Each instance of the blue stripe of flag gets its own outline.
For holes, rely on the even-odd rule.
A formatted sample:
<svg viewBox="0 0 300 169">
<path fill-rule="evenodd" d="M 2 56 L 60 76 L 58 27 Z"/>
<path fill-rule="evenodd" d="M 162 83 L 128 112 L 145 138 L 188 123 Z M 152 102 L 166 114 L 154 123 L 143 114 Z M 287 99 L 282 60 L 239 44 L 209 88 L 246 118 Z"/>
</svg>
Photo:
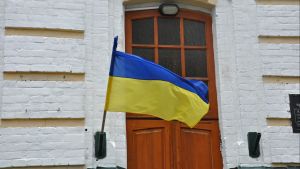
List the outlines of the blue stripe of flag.
<svg viewBox="0 0 300 169">
<path fill-rule="evenodd" d="M 208 89 L 205 83 L 201 81 L 191 80 L 185 79 L 178 75 L 163 67 L 159 65 L 144 59 L 138 56 L 129 54 L 114 50 L 112 60 L 112 66 L 110 70 L 110 76 L 136 79 L 143 80 L 160 80 L 172 83 L 173 84 L 196 94 L 204 101 L 208 103 L 207 97 Z"/>
</svg>

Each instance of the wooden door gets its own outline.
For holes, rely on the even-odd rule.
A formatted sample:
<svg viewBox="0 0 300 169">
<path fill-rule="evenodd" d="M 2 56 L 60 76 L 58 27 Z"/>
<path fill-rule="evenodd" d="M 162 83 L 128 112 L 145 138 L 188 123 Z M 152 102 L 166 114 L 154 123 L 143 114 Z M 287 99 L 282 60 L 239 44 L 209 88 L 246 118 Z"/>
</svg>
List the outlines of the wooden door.
<svg viewBox="0 0 300 169">
<path fill-rule="evenodd" d="M 195 128 L 191 129 L 179 122 L 175 121 L 168 122 L 151 116 L 146 115 L 134 114 L 134 112 L 127 113 L 126 121 L 127 125 L 127 135 L 128 169 L 195 169 L 222 169 L 222 162 L 220 150 L 220 136 L 218 128 L 218 117 L 214 65 L 214 61 L 212 39 L 212 25 L 211 16 L 203 13 L 186 10 L 181 10 L 177 16 L 169 17 L 161 16 L 157 10 L 126 12 L 125 16 L 126 48 L 126 52 L 136 54 L 161 65 L 186 78 L 192 79 L 201 80 L 208 84 L 209 90 L 208 99 L 209 97 L 210 108 L 208 113 Z"/>
</svg>

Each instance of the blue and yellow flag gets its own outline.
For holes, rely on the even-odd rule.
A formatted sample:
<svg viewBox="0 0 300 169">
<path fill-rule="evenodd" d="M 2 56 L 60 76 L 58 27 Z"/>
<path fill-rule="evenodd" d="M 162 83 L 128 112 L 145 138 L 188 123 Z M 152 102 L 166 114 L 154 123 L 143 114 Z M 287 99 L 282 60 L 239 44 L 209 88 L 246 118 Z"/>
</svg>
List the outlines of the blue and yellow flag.
<svg viewBox="0 0 300 169">
<path fill-rule="evenodd" d="M 109 77 L 108 90 L 105 108 L 107 111 L 116 112 L 128 112 L 155 116 L 168 121 L 173 120 L 177 120 L 187 124 L 190 127 L 194 127 L 208 111 L 209 107 L 206 96 L 208 91 L 206 84 L 200 81 L 192 80 L 188 80 L 181 77 L 167 69 L 161 66 L 137 56 L 121 52 L 116 50 L 117 42 L 117 38 L 115 38 Z"/>
</svg>

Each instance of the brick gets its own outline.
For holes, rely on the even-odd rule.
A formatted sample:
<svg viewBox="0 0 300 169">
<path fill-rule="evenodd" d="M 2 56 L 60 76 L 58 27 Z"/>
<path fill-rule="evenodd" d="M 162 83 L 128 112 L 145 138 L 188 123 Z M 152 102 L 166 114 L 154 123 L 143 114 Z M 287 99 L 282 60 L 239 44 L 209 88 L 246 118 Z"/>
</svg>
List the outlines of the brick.
<svg viewBox="0 0 300 169">
<path fill-rule="evenodd" d="M 84 45 L 82 39 L 80 39 L 49 38 L 26 36 L 7 36 L 4 51 L 4 69 L 7 71 L 36 71 L 65 72 L 84 72 Z M 22 50 L 19 50 L 20 46 L 22 46 Z M 22 51 L 26 51 L 25 53 Z"/>
<path fill-rule="evenodd" d="M 285 36 L 299 36 L 299 10 L 297 6 L 298 5 L 258 5 L 257 11 L 258 17 L 258 22 L 259 34 L 264 35 L 272 35 L 278 36 L 276 35 Z"/>
<path fill-rule="evenodd" d="M 19 1 L 11 0 L 7 0 L 6 3 L 5 14 L 6 12 L 6 22 L 7 26 L 20 27 L 35 27 L 50 28 L 71 29 L 84 30 L 84 17 L 85 5 L 84 0 L 76 1 L 68 1 L 70 2 L 64 1 L 65 2 L 48 0 L 44 1 L 37 1 L 17 0 Z"/>
<path fill-rule="evenodd" d="M 295 44 L 260 44 L 260 54 L 262 57 L 262 64 L 264 69 L 262 74 L 266 75 L 289 76 L 298 76 L 300 75 L 299 71 L 300 67 L 299 54 L 299 49 L 300 51 L 299 45 Z"/>
<path fill-rule="evenodd" d="M 67 82 L 67 84 L 62 84 L 66 82 L 44 81 L 26 81 L 18 83 L 9 83 L 9 80 L 4 82 L 3 90 L 4 96 L 3 95 L 2 114 L 2 118 L 40 118 L 46 118 L 69 117 L 83 117 L 83 107 L 84 107 L 82 102 L 84 97 L 83 84 L 82 82 Z M 46 87 L 48 83 L 52 83 L 51 87 Z M 62 85 L 66 87 L 61 88 Z M 17 117 L 15 113 L 18 113 Z"/>
<path fill-rule="evenodd" d="M 0 128 L 0 140 L 4 140 L 1 147 L 7 147 L 7 149 L 3 148 L 0 148 L 0 160 L 7 160 L 6 163 L 1 164 L 1 167 L 18 166 L 25 166 L 27 165 L 32 166 L 44 164 L 50 165 L 54 165 L 58 164 L 63 165 L 84 164 L 84 141 L 83 128 L 68 128 L 58 127 L 54 128 L 53 127 L 49 128 L 39 128 L 38 130 L 35 128 Z M 57 157 L 68 158 L 66 161 L 62 161 Z M 71 135 L 73 137 L 72 141 L 64 138 L 70 138 Z M 31 134 L 36 131 L 35 135 Z M 65 133 L 63 135 L 58 133 Z"/>
</svg>

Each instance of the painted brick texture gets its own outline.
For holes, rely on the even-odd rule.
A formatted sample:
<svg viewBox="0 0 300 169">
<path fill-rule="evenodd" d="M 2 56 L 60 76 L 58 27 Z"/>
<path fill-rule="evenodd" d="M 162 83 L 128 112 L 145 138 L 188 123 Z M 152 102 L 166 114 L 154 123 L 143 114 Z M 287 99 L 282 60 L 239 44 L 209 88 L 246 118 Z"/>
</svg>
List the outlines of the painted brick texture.
<svg viewBox="0 0 300 169">
<path fill-rule="evenodd" d="M 9 81 L 5 80 L 3 83 L 2 110 L 2 118 L 73 118 L 84 117 L 84 107 L 83 103 L 84 99 L 84 86 L 82 82 L 66 82 L 44 81 Z"/>
<path fill-rule="evenodd" d="M 74 128 L 52 127 L 42 127 L 38 128 L 0 128 L 1 142 L 1 148 L 0 167 L 23 166 L 60 165 L 84 165 L 86 148 L 84 136 L 83 127 Z M 2 118 L 65 118 L 84 117 L 84 82 L 26 81 L 3 81 L 2 96 Z M 7 36 L 5 39 L 4 66 L 6 71 L 26 71 L 49 72 L 84 72 L 85 54 L 83 40 L 78 39 L 20 36 Z M 79 8 L 75 9 L 75 1 L 63 4 L 59 2 L 49 1 L 16 2 L 6 1 L 6 26 L 48 28 L 71 29 L 84 29 L 84 3 L 80 2 Z M 45 2 L 48 7 L 44 7 Z"/>
<path fill-rule="evenodd" d="M 20 27 L 18 26 L 27 27 L 50 28 L 59 28 L 68 29 L 83 30 L 85 22 L 84 21 L 85 15 L 84 10 L 85 12 L 85 0 L 68 0 L 64 1 L 56 0 L 47 0 L 43 1 L 35 0 L 6 0 L 5 13 L 5 20 L 6 26 L 13 27 Z"/>
<path fill-rule="evenodd" d="M 274 163 L 299 163 L 300 155 L 300 148 L 299 141 L 300 143 L 300 138 L 298 134 L 292 133 L 292 127 L 288 126 L 283 127 L 281 126 L 271 126 L 273 127 L 268 127 L 266 130 L 266 136 L 269 141 L 268 143 L 270 147 L 270 154 L 271 162 Z"/>
<path fill-rule="evenodd" d="M 238 163 L 239 151 L 238 146 L 239 144 L 238 139 L 239 141 L 240 126 L 238 104 L 237 100 L 238 95 L 237 91 L 236 70 L 236 64 L 231 64 L 235 62 L 235 57 L 233 45 L 234 43 L 234 37 L 232 36 L 234 33 L 232 16 L 233 14 L 231 2 L 227 1 L 218 1 L 213 18 L 215 23 L 214 34 L 214 38 L 215 48 L 214 48 L 216 72 L 217 87 L 218 95 L 218 100 L 220 123 L 221 134 L 222 144 L 222 155 L 224 163 L 224 168 L 235 167 Z"/>
<path fill-rule="evenodd" d="M 107 113 L 106 129 L 108 141 L 108 155 L 105 159 L 96 161 L 94 155 L 93 134 L 100 129 L 104 104 L 113 36 L 119 35 L 119 49 L 124 51 L 124 9 L 122 0 L 73 0 L 57 1 L 47 0 L 43 1 L 35 0 L 6 0 L 0 2 L 0 70 L 12 71 L 71 72 L 83 72 L 86 80 L 78 82 L 34 81 L 12 81 L 2 80 L 2 72 L 0 76 L 0 84 L 1 118 L 36 118 L 85 117 L 85 126 L 79 127 L 43 127 L 21 128 L 0 128 L 0 167 L 43 165 L 70 165 L 83 164 L 87 167 L 105 166 L 110 167 L 118 165 L 126 168 L 126 122 L 124 113 Z M 214 22 L 214 43 L 220 125 L 222 142 L 222 152 L 225 169 L 238 166 L 269 166 L 273 163 L 299 163 L 299 135 L 293 134 L 290 126 L 267 126 L 266 117 L 289 118 L 288 93 L 299 93 L 299 83 L 287 81 L 285 76 L 299 76 L 299 44 L 287 44 L 259 43 L 259 36 L 299 36 L 299 20 L 294 19 L 300 16 L 298 8 L 292 5 L 257 5 L 255 0 L 220 0 L 212 11 L 212 15 Z M 84 39 L 23 36 L 4 36 L 3 26 L 84 30 Z M 248 157 L 247 134 L 251 131 L 262 132 L 262 139 L 261 146 L 262 154 L 260 158 L 256 159 Z M 279 81 L 268 81 L 265 75 L 280 76 Z"/>
<path fill-rule="evenodd" d="M 84 58 L 85 50 L 84 44 L 82 39 L 61 38 L 45 37 L 21 36 L 7 36 L 5 40 L 4 53 L 4 71 L 46 71 L 51 72 L 55 71 L 60 72 L 84 72 L 84 65 L 85 61 Z"/>
<path fill-rule="evenodd" d="M 280 44 L 264 43 L 260 43 L 259 46 L 259 51 L 261 58 L 262 56 L 263 71 L 263 75 L 284 76 L 300 76 L 300 61 L 299 57 L 300 53 L 300 49 L 299 44 Z"/>
<path fill-rule="evenodd" d="M 53 165 L 80 165 L 84 164 L 84 153 L 85 151 L 83 129 L 82 127 L 71 127 L 67 128 L 59 127 L 47 127 L 43 128 L 0 128 L 0 166 L 1 168 L 13 166 L 15 167 L 22 166 L 30 166 Z"/>
<path fill-rule="evenodd" d="M 86 54 L 86 66 L 85 73 L 86 71 L 85 82 L 86 87 L 85 108 L 86 126 L 87 130 L 85 140 L 88 143 L 93 143 L 93 133 L 100 130 L 104 105 L 108 75 L 113 39 L 114 36 L 119 35 L 119 43 L 118 50 L 124 50 L 123 46 L 124 40 L 124 11 L 122 3 L 122 0 L 108 1 L 100 1 L 88 0 L 86 3 L 86 27 L 85 32 Z M 92 144 L 87 144 L 86 159 L 86 167 L 93 167 L 100 166 L 113 167 L 117 165 L 125 167 L 127 162 L 126 155 L 126 140 L 125 113 L 108 113 L 107 116 L 105 131 L 107 132 L 107 148 L 108 154 L 105 159 L 96 161 L 94 157 L 94 145 Z"/>
<path fill-rule="evenodd" d="M 289 104 L 289 94 L 295 94 L 299 93 L 300 89 L 299 81 L 297 84 L 297 81 L 291 82 L 287 80 L 278 78 L 278 80 L 277 81 L 272 83 L 270 82 L 265 81 L 264 84 L 264 102 L 265 104 L 264 109 L 267 117 L 272 118 L 290 118 L 291 116 Z"/>
<path fill-rule="evenodd" d="M 299 135 L 292 133 L 291 126 L 267 126 L 266 122 L 266 118 L 290 118 L 288 94 L 294 93 L 299 93 L 299 44 L 277 43 L 259 43 L 259 37 L 264 36 L 299 36 L 299 20 L 295 20 L 299 15 L 298 6 L 292 5 L 257 5 L 255 0 L 237 1 L 218 1 L 217 5 L 214 12 L 215 14 L 215 54 L 217 73 L 216 72 L 218 91 L 220 124 L 222 141 L 222 151 L 224 163 L 224 168 L 231 168 L 239 166 L 270 166 L 274 163 L 300 163 L 299 158 Z M 256 159 L 249 157 L 248 153 L 247 136 L 247 132 L 253 132 L 253 131 L 262 133 L 261 147 L 262 155 Z M 288 136 L 290 139 L 283 139 Z M 269 76 L 272 76 L 271 81 Z"/>
<path fill-rule="evenodd" d="M 264 129 L 264 133 L 266 138 L 264 144 L 264 154 L 265 162 L 276 163 L 299 163 L 300 159 L 299 144 L 300 140 L 299 134 L 291 132 L 293 131 L 291 126 L 269 126 Z M 279 78 L 274 82 L 267 81 L 267 76 L 264 81 L 264 114 L 265 118 L 290 118 L 291 116 L 289 104 L 289 94 L 299 94 L 300 87 L 299 80 L 295 81 L 291 81 L 285 78 Z"/>
<path fill-rule="evenodd" d="M 260 35 L 281 36 L 299 36 L 300 33 L 299 14 L 300 13 L 299 8 L 297 5 L 259 5 L 257 6 L 258 24 L 258 32 Z"/>
<path fill-rule="evenodd" d="M 84 126 L 80 127 L 58 127 L 3 128 L 0 123 L 0 168 L 7 167 L 69 165 L 85 165 L 86 161 L 87 144 L 85 144 L 85 139 Z M 1 80 L 1 118 L 11 119 L 18 118 L 85 118 L 85 104 L 92 104 L 85 102 L 85 81 L 29 81 Z M 47 72 L 85 72 L 86 55 L 84 39 L 61 38 L 21 35 L 10 35 L 0 39 L 1 45 L 0 49 L 1 53 L 1 71 L 24 71 Z M 42 29 L 46 28 L 84 30 L 85 26 L 85 9 L 86 2 L 81 0 L 53 1 L 43 1 L 7 0 L 0 2 L 0 18 L 4 17 L 2 22 L 5 27 L 16 27 L 20 28 L 25 27 Z M 92 140 L 89 144 L 93 144 Z"/>
<path fill-rule="evenodd" d="M 5 28 L 4 21 L 4 15 L 5 3 L 4 1 L 0 1 L 0 72 L 3 72 L 3 66 L 4 50 L 4 26 Z M 0 117 L 1 119 L 2 99 L 2 91 L 3 79 L 3 75 L 4 74 L 0 73 Z"/>
</svg>

